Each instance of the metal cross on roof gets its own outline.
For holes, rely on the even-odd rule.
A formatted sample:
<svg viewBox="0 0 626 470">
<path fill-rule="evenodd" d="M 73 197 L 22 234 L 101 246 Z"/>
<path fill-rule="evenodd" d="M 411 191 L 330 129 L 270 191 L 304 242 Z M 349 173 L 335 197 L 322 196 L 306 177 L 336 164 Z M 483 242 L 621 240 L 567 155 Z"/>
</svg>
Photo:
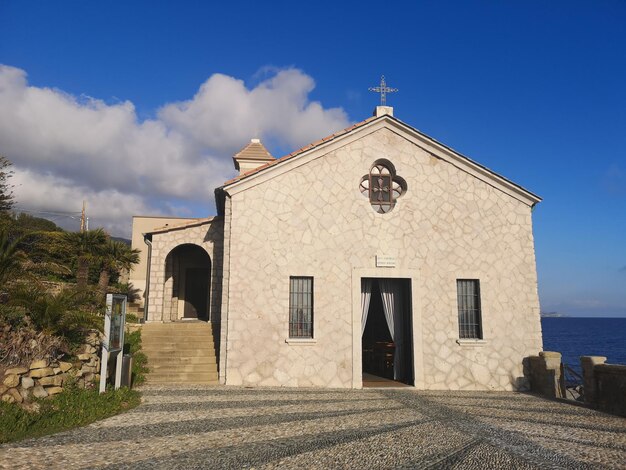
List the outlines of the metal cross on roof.
<svg viewBox="0 0 626 470">
<path fill-rule="evenodd" d="M 367 90 L 374 92 L 380 93 L 381 97 L 381 106 L 386 106 L 386 94 L 399 91 L 397 90 L 399 89 L 387 87 L 384 75 L 381 78 L 380 86 L 376 87 L 371 87 Z"/>
</svg>

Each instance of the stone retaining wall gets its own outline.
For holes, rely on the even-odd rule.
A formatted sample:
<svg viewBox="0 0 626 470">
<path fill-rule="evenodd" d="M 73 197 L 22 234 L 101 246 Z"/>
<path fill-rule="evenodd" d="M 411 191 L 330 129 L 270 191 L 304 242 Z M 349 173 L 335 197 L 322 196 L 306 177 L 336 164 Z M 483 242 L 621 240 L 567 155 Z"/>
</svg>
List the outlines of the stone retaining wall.
<svg viewBox="0 0 626 470">
<path fill-rule="evenodd" d="M 626 416 L 626 365 L 614 365 L 605 363 L 607 357 L 593 356 L 583 356 L 581 359 L 581 365 L 583 373 L 585 396 L 585 402 L 604 411 L 622 416 Z"/>
<path fill-rule="evenodd" d="M 538 356 L 530 356 L 528 359 L 530 386 L 531 391 L 549 398 L 565 398 L 565 385 L 561 362 L 561 352 L 541 351 Z"/>
<path fill-rule="evenodd" d="M 30 403 L 33 398 L 43 398 L 57 394 L 63 391 L 63 387 L 70 381 L 74 381 L 81 388 L 93 387 L 100 377 L 100 337 L 98 332 L 92 332 L 85 338 L 85 343 L 80 348 L 76 360 L 71 362 L 59 361 L 51 361 L 47 359 L 34 360 L 28 367 L 14 367 L 6 370 L 0 386 L 0 396 L 3 401 L 14 403 Z"/>
</svg>

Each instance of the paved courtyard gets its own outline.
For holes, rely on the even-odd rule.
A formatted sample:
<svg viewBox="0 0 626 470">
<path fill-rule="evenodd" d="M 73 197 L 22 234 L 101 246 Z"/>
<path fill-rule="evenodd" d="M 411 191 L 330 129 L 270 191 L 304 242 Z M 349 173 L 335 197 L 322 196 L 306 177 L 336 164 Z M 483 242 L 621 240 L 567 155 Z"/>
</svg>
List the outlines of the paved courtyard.
<svg viewBox="0 0 626 470">
<path fill-rule="evenodd" d="M 22 469 L 119 468 L 321 468 L 543 468 L 626 468 L 626 419 L 523 394 L 475 392 L 417 392 L 411 389 L 385 389 L 357 391 L 229 388 L 223 387 L 145 387 L 143 404 L 132 411 L 76 430 L 38 439 L 0 446 L 0 468 Z"/>
</svg>

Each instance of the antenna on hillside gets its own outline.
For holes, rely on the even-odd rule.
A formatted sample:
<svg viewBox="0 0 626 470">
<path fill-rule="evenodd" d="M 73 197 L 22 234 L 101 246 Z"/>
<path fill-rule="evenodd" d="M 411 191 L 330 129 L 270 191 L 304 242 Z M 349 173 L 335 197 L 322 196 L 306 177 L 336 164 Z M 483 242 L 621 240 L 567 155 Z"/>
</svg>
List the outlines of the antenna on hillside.
<svg viewBox="0 0 626 470">
<path fill-rule="evenodd" d="M 88 218 L 86 218 L 86 202 L 84 199 L 82 209 L 80 223 L 80 232 L 85 232 L 85 230 L 88 230 Z"/>
</svg>

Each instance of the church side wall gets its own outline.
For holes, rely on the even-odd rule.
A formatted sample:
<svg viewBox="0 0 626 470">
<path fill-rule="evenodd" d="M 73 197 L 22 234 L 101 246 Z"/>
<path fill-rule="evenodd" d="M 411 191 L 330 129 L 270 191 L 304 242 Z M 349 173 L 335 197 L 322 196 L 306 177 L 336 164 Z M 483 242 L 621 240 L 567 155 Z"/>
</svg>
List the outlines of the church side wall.
<svg viewBox="0 0 626 470">
<path fill-rule="evenodd" d="M 360 306 L 353 291 L 361 280 L 352 278 L 364 272 L 412 278 L 414 333 L 417 387 L 427 389 L 483 389 L 508 390 L 523 386 L 522 359 L 541 349 L 541 337 L 531 213 L 530 207 L 425 151 L 388 129 L 382 129 L 274 178 L 232 195 L 230 286 L 228 296 L 228 349 L 226 384 L 238 385 L 360 387 L 360 319 Z M 409 187 L 390 214 L 377 214 L 359 190 L 360 179 L 369 172 L 371 165 L 381 157 L 390 160 Z M 310 342 L 288 342 L 289 276 L 314 276 L 314 340 Z M 480 279 L 484 341 L 459 344 L 456 279 Z M 375 255 L 395 256 L 396 268 L 376 268 Z"/>
<path fill-rule="evenodd" d="M 152 253 L 150 273 L 150 289 L 147 322 L 170 322 L 173 309 L 177 310 L 176 306 L 172 301 L 172 289 L 171 268 L 167 269 L 166 263 L 167 255 L 177 246 L 189 243 L 197 245 L 205 249 L 211 259 L 210 320 L 214 323 L 219 323 L 221 316 L 221 305 L 223 242 L 223 224 L 222 219 L 215 219 L 210 223 L 192 227 L 153 234 L 152 243 Z"/>
</svg>

